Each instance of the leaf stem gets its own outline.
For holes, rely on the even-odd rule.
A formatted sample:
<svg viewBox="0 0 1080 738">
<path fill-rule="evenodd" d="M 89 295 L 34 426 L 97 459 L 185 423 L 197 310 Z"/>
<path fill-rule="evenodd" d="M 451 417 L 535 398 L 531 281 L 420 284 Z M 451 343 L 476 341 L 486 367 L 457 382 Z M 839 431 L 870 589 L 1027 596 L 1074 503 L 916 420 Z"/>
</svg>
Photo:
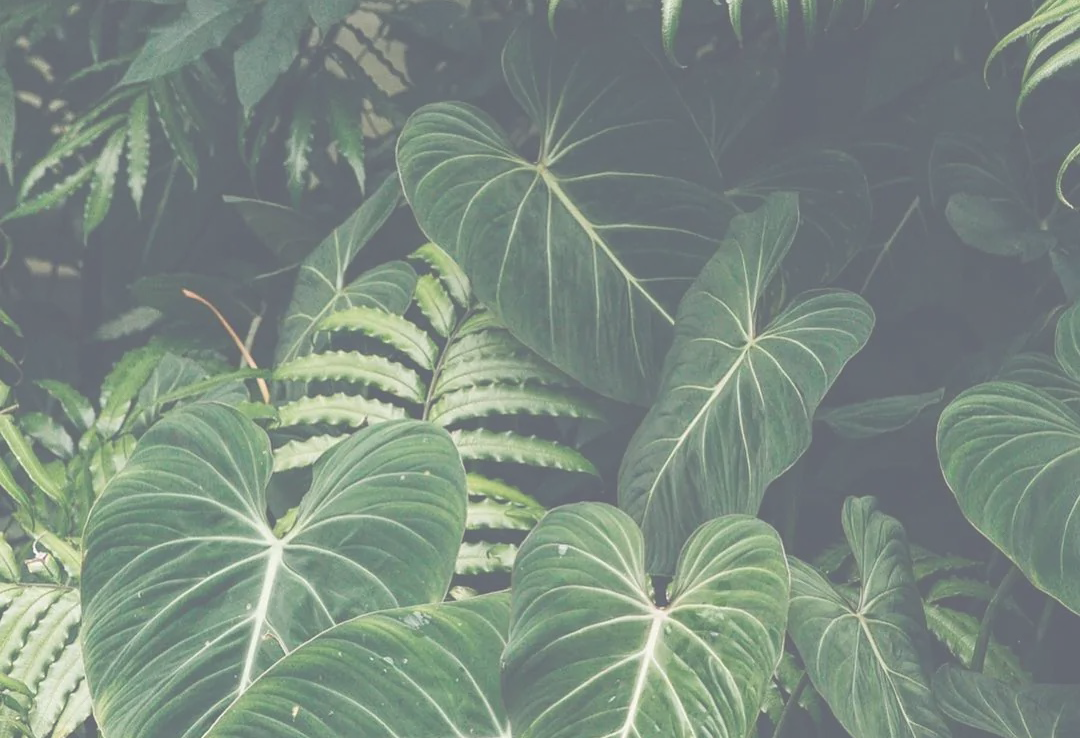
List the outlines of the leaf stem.
<svg viewBox="0 0 1080 738">
<path fill-rule="evenodd" d="M 808 674 L 805 670 L 799 681 L 791 692 L 776 724 L 773 734 L 773 738 L 782 738 L 784 729 L 800 698 L 810 682 Z"/>
<path fill-rule="evenodd" d="M 920 205 L 920 196 L 916 196 L 912 201 L 892 233 L 883 246 L 865 279 L 863 284 L 859 292 L 860 295 L 864 295 L 873 277 L 883 262 L 885 257 L 891 249 L 903 228 L 918 209 Z"/>
<path fill-rule="evenodd" d="M 1010 566 L 1009 570 L 1002 579 L 984 612 L 970 665 L 971 670 L 980 672 L 983 670 L 996 615 L 1001 604 L 1022 577 L 1019 569 L 1014 566 Z"/>
</svg>

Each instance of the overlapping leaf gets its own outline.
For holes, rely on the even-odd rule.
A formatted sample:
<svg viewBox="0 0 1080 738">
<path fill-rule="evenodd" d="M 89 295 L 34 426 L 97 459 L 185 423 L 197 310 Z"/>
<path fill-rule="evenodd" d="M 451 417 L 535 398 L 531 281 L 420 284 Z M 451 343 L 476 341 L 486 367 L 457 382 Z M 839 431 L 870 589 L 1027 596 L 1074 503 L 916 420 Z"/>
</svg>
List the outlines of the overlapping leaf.
<svg viewBox="0 0 1080 738">
<path fill-rule="evenodd" d="M 614 507 L 593 503 L 582 503 L 555 509 L 544 518 L 523 545 L 514 568 L 509 644 L 504 657 L 504 698 L 515 738 L 605 738 L 643 736 L 678 738 L 746 736 L 754 726 L 767 684 L 781 656 L 786 617 L 789 577 L 779 536 L 765 522 L 744 516 L 726 516 L 703 525 L 688 543 L 669 591 L 670 603 L 661 609 L 653 603 L 644 565 L 644 541 L 633 520 Z"/>
<path fill-rule="evenodd" d="M 1042 685 L 1015 686 L 976 672 L 972 672 L 946 665 L 936 673 L 933 680 L 934 691 L 944 713 L 956 721 L 1005 738 L 1066 738 L 1080 734 L 1080 687 L 1072 686 Z"/>
<path fill-rule="evenodd" d="M 503 53 L 503 70 L 514 96 L 540 129 L 538 157 L 533 162 L 516 152 L 508 137 L 486 113 L 465 104 L 438 103 L 421 108 L 407 122 L 398 141 L 397 160 L 406 195 L 425 233 L 454 257 L 468 275 L 481 302 L 492 308 L 516 338 L 589 388 L 620 400 L 642 403 L 653 397 L 663 355 L 670 344 L 675 304 L 717 246 L 732 208 L 705 187 L 718 187 L 718 176 L 709 151 L 668 79 L 651 56 L 628 37 L 613 43 L 571 43 L 572 32 L 553 38 L 547 29 L 523 26 L 512 34 Z"/>
<path fill-rule="evenodd" d="M 943 412 L 937 432 L 937 447 L 944 475 L 966 517 L 978 530 L 1015 562 L 1031 582 L 1076 612 L 1080 612 L 1080 583 L 1074 575 L 1080 565 L 1080 491 L 1074 482 L 1080 474 L 1080 414 L 1042 390 L 1012 382 L 991 382 L 973 388 L 959 395 Z"/>
<path fill-rule="evenodd" d="M 336 623 L 375 610 L 438 601 L 445 595 L 465 523 L 465 480 L 460 458 L 447 433 L 428 424 L 407 420 L 366 429 L 335 448 L 319 462 L 290 532 L 278 539 L 265 519 L 266 488 L 273 462 L 267 435 L 237 412 L 222 405 L 204 404 L 177 410 L 150 429 L 95 506 L 86 527 L 82 591 L 84 606 L 82 645 L 97 719 L 105 733 L 135 737 L 202 736 L 215 719 L 275 660 Z"/>
<path fill-rule="evenodd" d="M 952 735 L 933 699 L 926 662 L 929 645 L 922 602 L 916 586 L 904 531 L 896 520 L 878 511 L 872 498 L 849 498 L 843 508 L 843 526 L 863 579 L 857 601 L 852 601 L 809 565 L 792 558 L 792 592 L 789 630 L 816 690 L 824 697 L 837 719 L 854 738 L 945 738 Z"/>
<path fill-rule="evenodd" d="M 799 218 L 796 197 L 790 194 L 772 195 L 758 211 L 736 218 L 723 245 L 688 292 L 679 308 L 675 341 L 665 366 L 661 394 L 631 441 L 619 473 L 619 502 L 642 526 L 649 545 L 647 566 L 651 573 L 670 573 L 681 545 L 698 525 L 716 516 L 731 513 L 756 514 L 766 487 L 797 460 L 809 445 L 814 411 L 846 362 L 867 342 L 874 320 L 871 308 L 858 295 L 834 289 L 804 293 L 764 328 L 759 301 L 794 238 Z"/>
</svg>

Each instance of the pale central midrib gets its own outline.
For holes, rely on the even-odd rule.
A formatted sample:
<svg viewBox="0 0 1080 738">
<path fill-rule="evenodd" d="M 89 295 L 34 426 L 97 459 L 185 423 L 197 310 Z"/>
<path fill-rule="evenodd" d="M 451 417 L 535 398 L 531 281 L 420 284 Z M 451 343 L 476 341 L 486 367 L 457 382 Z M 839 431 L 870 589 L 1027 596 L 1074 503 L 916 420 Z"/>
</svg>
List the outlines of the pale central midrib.
<svg viewBox="0 0 1080 738">
<path fill-rule="evenodd" d="M 252 631 L 244 661 L 242 674 L 239 682 L 238 693 L 242 693 L 249 686 L 253 679 L 253 674 L 258 648 L 263 635 L 263 627 L 266 622 L 271 597 L 275 583 L 277 574 L 282 565 L 284 550 L 284 544 L 280 541 L 276 541 L 271 546 L 268 552 L 267 566 L 258 603 L 252 615 Z"/>
<path fill-rule="evenodd" d="M 623 726 L 618 734 L 618 738 L 628 738 L 633 727 L 646 680 L 662 629 L 668 615 L 662 610 L 656 612 L 645 644 L 641 653 L 641 663 L 630 700 L 627 705 L 627 715 Z"/>
<path fill-rule="evenodd" d="M 541 164 L 534 167 L 546 185 L 586 234 L 594 245 L 600 249 L 632 288 L 638 292 L 669 324 L 674 324 L 674 317 L 641 285 L 636 276 L 629 272 L 596 231 L 593 225 L 566 194 L 561 187 L 559 180 L 545 167 Z"/>
</svg>

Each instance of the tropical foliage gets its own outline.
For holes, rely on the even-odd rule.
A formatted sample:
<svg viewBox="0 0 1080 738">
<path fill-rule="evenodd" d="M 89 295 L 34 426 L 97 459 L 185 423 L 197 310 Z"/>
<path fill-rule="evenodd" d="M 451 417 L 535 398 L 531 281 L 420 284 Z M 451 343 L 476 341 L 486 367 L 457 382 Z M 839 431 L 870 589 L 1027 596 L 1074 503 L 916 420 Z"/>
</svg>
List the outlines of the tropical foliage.
<svg viewBox="0 0 1080 738">
<path fill-rule="evenodd" d="M 1077 0 L 800 0 L 519 2 L 490 0 L 8 0 L 0 15 L 0 736 L 568 738 L 1071 738 L 1080 732 L 1080 220 L 1072 208 L 1078 181 Z"/>
</svg>

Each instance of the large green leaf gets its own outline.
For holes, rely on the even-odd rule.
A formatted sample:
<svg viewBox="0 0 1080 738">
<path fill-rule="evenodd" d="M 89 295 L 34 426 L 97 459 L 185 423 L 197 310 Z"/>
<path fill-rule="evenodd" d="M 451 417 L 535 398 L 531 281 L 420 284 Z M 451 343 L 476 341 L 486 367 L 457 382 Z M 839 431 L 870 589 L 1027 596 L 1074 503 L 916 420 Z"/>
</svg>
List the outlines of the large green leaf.
<svg viewBox="0 0 1080 738">
<path fill-rule="evenodd" d="M 944 476 L 967 519 L 1022 570 L 1031 582 L 1076 612 L 1080 612 L 1080 582 L 1075 575 L 1080 565 L 1080 490 L 1075 483 L 1080 474 L 1080 414 L 1042 390 L 1012 382 L 992 382 L 974 387 L 958 396 L 944 411 L 938 425 L 937 446 Z"/>
<path fill-rule="evenodd" d="M 1080 734 L 1080 686 L 1037 685 L 1015 686 L 979 673 L 968 671 L 946 664 L 935 675 L 933 681 L 934 691 L 944 713 L 956 721 L 1005 738 L 1070 738 Z"/>
<path fill-rule="evenodd" d="M 815 568 L 791 558 L 792 592 L 790 611 L 790 634 L 804 662 L 813 685 L 829 705 L 837 719 L 854 738 L 941 738 L 952 735 L 933 700 L 926 663 L 929 641 L 921 599 L 917 589 L 904 530 L 896 520 L 877 510 L 873 498 L 848 498 L 843 509 L 843 527 L 863 581 L 855 602 L 832 586 Z"/>
<path fill-rule="evenodd" d="M 411 302 L 417 276 L 411 266 L 401 261 L 390 262 L 366 273 L 350 284 L 345 281 L 347 269 L 356 255 L 397 208 L 401 193 L 398 181 L 391 177 L 384 181 L 352 216 L 330 234 L 301 264 L 291 300 L 282 320 L 275 357 L 276 366 L 309 353 L 314 345 L 316 326 L 322 318 L 333 312 L 356 306 L 378 308 L 394 314 L 402 314 Z"/>
<path fill-rule="evenodd" d="M 611 506 L 581 502 L 550 511 L 523 543 L 514 567 L 509 641 L 504 657 L 504 698 L 515 738 L 591 738 L 657 736 L 667 738 L 746 737 L 755 724 L 767 684 L 780 659 L 786 622 L 789 576 L 779 536 L 765 522 L 744 516 L 726 516 L 703 525 L 688 543 L 668 593 L 670 601 L 666 608 L 654 605 L 643 559 L 644 542 L 640 530 L 626 514 Z"/>
<path fill-rule="evenodd" d="M 279 75 L 289 68 L 297 57 L 300 49 L 300 36 L 309 19 L 308 11 L 298 0 L 267 0 L 257 10 L 258 23 L 254 36 L 238 48 L 234 56 L 234 66 L 238 100 L 248 112 L 258 103 L 273 86 Z"/>
<path fill-rule="evenodd" d="M 510 600 L 504 592 L 455 603 L 405 608 L 360 617 L 336 627 L 299 648 L 264 674 L 222 717 L 209 733 L 212 738 L 263 738 L 279 736 L 318 738 L 355 738 L 359 736 L 406 736 L 420 738 L 510 738 L 510 733 L 500 697 L 499 661 L 505 642 Z"/>
<path fill-rule="evenodd" d="M 425 234 L 452 255 L 468 275 L 481 302 L 492 308 L 517 339 L 589 388 L 621 400 L 646 404 L 654 395 L 664 352 L 669 348 L 675 304 L 717 246 L 733 207 L 706 187 L 719 188 L 717 169 L 685 106 L 653 57 L 630 38 L 617 39 L 623 48 L 602 41 L 574 43 L 569 29 L 555 40 L 546 28 L 517 28 L 503 52 L 503 70 L 514 96 L 539 128 L 539 155 L 533 160 L 520 155 L 492 117 L 468 104 L 440 103 L 422 107 L 407 122 L 398 141 L 397 160 L 406 195 Z"/>
<path fill-rule="evenodd" d="M 445 431 L 418 421 L 389 422 L 361 431 L 326 454 L 316 466 L 310 491 L 303 497 L 294 526 L 283 538 L 276 538 L 266 518 L 266 488 L 273 464 L 269 441 L 264 432 L 233 409 L 217 404 L 198 404 L 172 412 L 144 435 L 126 466 L 113 479 L 92 511 L 85 532 L 86 555 L 82 574 L 84 659 L 98 722 L 106 734 L 135 738 L 200 735 L 275 660 L 336 623 L 375 610 L 438 601 L 445 595 L 465 525 L 466 485 L 460 457 Z"/>
<path fill-rule="evenodd" d="M 761 297 L 793 240 L 800 216 L 794 194 L 771 195 L 762 208 L 733 220 L 726 240 L 686 295 L 679 308 L 675 342 L 665 364 L 661 395 L 632 439 L 619 472 L 619 504 L 641 524 L 649 544 L 647 564 L 650 573 L 671 573 L 680 547 L 699 524 L 727 513 L 756 514 L 767 485 L 797 461 L 809 444 L 814 411 L 846 362 L 867 342 L 873 323 L 873 311 L 858 295 L 840 290 L 813 291 L 799 296 L 763 329 Z"/>
</svg>

